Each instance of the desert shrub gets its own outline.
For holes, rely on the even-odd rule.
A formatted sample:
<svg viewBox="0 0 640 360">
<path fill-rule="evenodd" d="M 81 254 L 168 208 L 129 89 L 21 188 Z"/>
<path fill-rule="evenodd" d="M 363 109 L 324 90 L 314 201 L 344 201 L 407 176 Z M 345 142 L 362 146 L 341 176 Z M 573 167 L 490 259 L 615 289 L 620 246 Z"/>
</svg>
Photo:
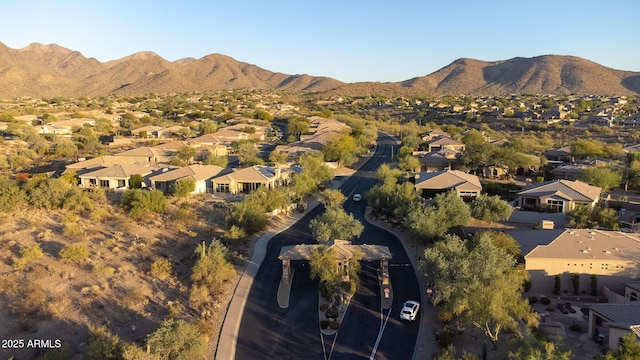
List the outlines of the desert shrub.
<svg viewBox="0 0 640 360">
<path fill-rule="evenodd" d="M 436 338 L 438 346 L 441 348 L 446 348 L 453 343 L 453 333 L 448 329 L 446 328 L 436 334 Z"/>
<path fill-rule="evenodd" d="M 175 182 L 173 191 L 173 195 L 180 198 L 184 198 L 189 197 L 190 194 L 196 190 L 196 184 L 194 180 L 190 178 L 184 178 Z"/>
<path fill-rule="evenodd" d="M 84 355 L 84 358 L 90 360 L 99 360 L 120 359 L 123 357 L 119 338 L 109 333 L 105 327 L 90 330 L 87 351 Z"/>
<path fill-rule="evenodd" d="M 207 286 L 211 289 L 217 288 L 224 282 L 232 278 L 235 274 L 235 269 L 229 260 L 229 255 L 228 250 L 219 240 L 214 239 L 204 251 L 202 247 L 198 247 L 196 252 L 200 257 L 193 268 L 191 279 L 194 283 Z"/>
<path fill-rule="evenodd" d="M 330 322 L 327 320 L 321 320 L 320 323 L 320 327 L 323 329 L 325 329 L 329 327 Z"/>
<path fill-rule="evenodd" d="M 171 261 L 165 258 L 156 258 L 151 265 L 151 274 L 156 277 L 160 279 L 164 279 L 172 274 L 172 266 Z"/>
<path fill-rule="evenodd" d="M 577 323 L 574 323 L 569 326 L 569 330 L 576 332 L 580 332 L 582 331 L 582 327 L 581 325 Z"/>
<path fill-rule="evenodd" d="M 142 289 L 138 288 L 132 289 L 123 289 L 123 293 L 121 297 L 122 302 L 129 308 L 136 308 L 147 303 L 147 297 L 145 293 Z"/>
<path fill-rule="evenodd" d="M 89 253 L 87 246 L 79 244 L 71 244 L 66 246 L 60 250 L 59 254 L 63 262 L 68 263 L 80 263 L 88 257 Z"/>
<path fill-rule="evenodd" d="M 226 230 L 222 237 L 223 241 L 228 244 L 233 244 L 235 245 L 243 243 L 246 238 L 246 234 L 244 230 L 236 225 L 231 225 L 230 229 Z"/>
<path fill-rule="evenodd" d="M 179 316 L 185 312 L 185 307 L 180 302 L 176 301 L 169 301 L 168 304 L 168 311 L 169 313 L 168 318 L 171 318 L 175 319 L 179 318 Z"/>
<path fill-rule="evenodd" d="M 152 190 L 148 191 L 139 189 L 135 189 L 131 190 L 127 190 L 123 195 L 120 205 L 129 215 L 132 219 L 140 220 L 145 218 L 152 213 L 163 213 L 166 209 L 168 205 L 167 201 L 162 192 L 158 190 Z"/>
<path fill-rule="evenodd" d="M 197 219 L 196 213 L 192 211 L 190 204 L 184 204 L 179 207 L 172 212 L 171 216 L 174 221 L 185 224 L 189 224 L 194 223 Z"/>
<path fill-rule="evenodd" d="M 39 243 L 35 243 L 31 245 L 22 249 L 21 249 L 20 253 L 22 258 L 29 259 L 38 258 L 42 256 L 43 252 Z"/>
<path fill-rule="evenodd" d="M 530 304 L 534 304 L 538 302 L 538 300 L 537 296 L 532 296 L 528 298 Z"/>
<path fill-rule="evenodd" d="M 206 345 L 205 338 L 196 325 L 188 323 L 183 320 L 169 319 L 164 321 L 157 330 L 147 336 L 147 344 L 151 353 L 156 354 L 163 358 L 181 360 L 199 359 L 203 357 L 206 350 Z"/>
<path fill-rule="evenodd" d="M 116 270 L 112 267 L 100 264 L 98 264 L 92 267 L 92 274 L 99 276 L 107 276 L 112 275 L 115 271 Z"/>
<path fill-rule="evenodd" d="M 337 330 L 339 327 L 340 323 L 337 321 L 333 320 L 329 322 L 329 327 L 333 330 Z"/>
<path fill-rule="evenodd" d="M 211 295 L 208 288 L 206 286 L 194 285 L 191 289 L 189 297 L 189 301 L 192 306 L 196 308 L 203 306 L 209 303 L 211 299 Z"/>
<path fill-rule="evenodd" d="M 31 282 L 15 289 L 16 293 L 12 294 L 16 299 L 20 299 L 20 301 L 16 301 L 10 302 L 9 307 L 12 313 L 23 319 L 33 319 L 39 316 L 48 316 L 51 314 L 48 306 L 47 297 L 42 287 L 36 283 Z"/>
<path fill-rule="evenodd" d="M 61 221 L 62 223 L 67 224 L 71 223 L 75 223 L 79 220 L 79 216 L 76 214 L 72 212 L 66 212 L 62 214 Z"/>
<path fill-rule="evenodd" d="M 549 305 L 551 302 L 551 300 L 547 297 L 546 296 L 542 296 L 540 299 L 540 303 L 544 305 Z"/>
<path fill-rule="evenodd" d="M 440 310 L 439 312 L 438 310 L 437 316 L 438 320 L 445 324 L 450 322 L 453 318 L 453 314 L 450 313 L 450 312 L 442 310 Z"/>
<path fill-rule="evenodd" d="M 89 217 L 92 221 L 97 222 L 103 222 L 111 216 L 111 214 L 106 209 L 100 208 L 96 208 L 89 213 Z"/>
<path fill-rule="evenodd" d="M 0 177 L 0 212 L 11 212 L 18 208 L 18 207 L 26 202 L 26 196 L 25 192 L 21 190 L 19 186 L 17 181 L 4 177 Z"/>
<path fill-rule="evenodd" d="M 471 211 L 471 216 L 480 220 L 492 222 L 503 220 L 507 220 L 511 215 L 513 211 L 513 207 L 497 196 L 479 195 L 470 205 Z"/>
<path fill-rule="evenodd" d="M 21 257 L 13 257 L 12 260 L 13 260 L 13 264 L 12 265 L 15 270 L 23 270 L 27 267 L 28 261 L 29 260 Z"/>
<path fill-rule="evenodd" d="M 63 231 L 63 235 L 67 236 L 67 237 L 79 235 L 83 233 L 83 229 L 82 228 L 79 224 L 75 223 L 67 223 L 69 224 L 65 224 Z"/>
</svg>

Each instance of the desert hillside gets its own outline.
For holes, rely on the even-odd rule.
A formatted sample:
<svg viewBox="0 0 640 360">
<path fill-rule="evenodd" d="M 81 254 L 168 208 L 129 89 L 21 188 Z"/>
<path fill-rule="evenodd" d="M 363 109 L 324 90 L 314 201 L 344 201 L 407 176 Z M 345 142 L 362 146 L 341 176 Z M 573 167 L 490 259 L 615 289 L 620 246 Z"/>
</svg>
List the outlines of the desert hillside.
<svg viewBox="0 0 640 360">
<path fill-rule="evenodd" d="M 138 95 L 152 93 L 160 94 L 249 88 L 256 89 L 274 89 L 313 92 L 325 92 L 355 95 L 375 93 L 388 96 L 433 93 L 478 95 L 531 94 L 627 95 L 640 94 L 640 73 L 608 68 L 588 60 L 571 56 L 549 55 L 490 62 L 464 58 L 456 60 L 439 70 L 427 75 L 400 82 L 363 82 L 347 84 L 328 77 L 277 73 L 219 54 L 210 54 L 199 59 L 187 58 L 170 62 L 152 52 L 141 52 L 116 60 L 104 62 L 85 57 L 80 53 L 54 44 L 46 45 L 34 43 L 22 49 L 11 49 L 0 42 L 0 98 L 32 97 L 85 96 L 91 97 L 112 94 Z"/>
</svg>

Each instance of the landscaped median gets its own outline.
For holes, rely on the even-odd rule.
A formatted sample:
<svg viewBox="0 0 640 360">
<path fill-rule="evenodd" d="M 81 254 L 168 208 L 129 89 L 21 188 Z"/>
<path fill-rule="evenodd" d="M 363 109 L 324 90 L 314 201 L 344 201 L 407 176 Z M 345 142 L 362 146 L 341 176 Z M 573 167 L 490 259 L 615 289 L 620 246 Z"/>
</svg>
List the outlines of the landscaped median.
<svg viewBox="0 0 640 360">
<path fill-rule="evenodd" d="M 333 335 L 337 332 L 349 306 L 352 295 L 350 294 L 334 294 L 332 301 L 327 299 L 319 292 L 319 323 L 321 332 L 325 335 Z"/>
</svg>

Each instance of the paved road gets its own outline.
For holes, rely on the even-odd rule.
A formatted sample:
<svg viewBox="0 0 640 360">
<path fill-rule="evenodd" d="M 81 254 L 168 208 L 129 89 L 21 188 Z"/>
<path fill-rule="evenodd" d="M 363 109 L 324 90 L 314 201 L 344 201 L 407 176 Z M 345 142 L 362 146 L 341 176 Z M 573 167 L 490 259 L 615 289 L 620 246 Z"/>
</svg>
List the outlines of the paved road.
<svg viewBox="0 0 640 360">
<path fill-rule="evenodd" d="M 317 283 L 309 280 L 309 265 L 305 262 L 291 262 L 295 272 L 290 299 L 290 307 L 281 310 L 277 303 L 276 295 L 281 273 L 281 265 L 277 257 L 282 246 L 304 243 L 315 243 L 308 228 L 309 220 L 323 212 L 321 205 L 312 210 L 288 230 L 273 237 L 268 244 L 265 257 L 256 275 L 247 300 L 240 326 L 236 349 L 236 359 L 260 359 L 264 358 L 285 359 L 368 359 L 375 352 L 375 359 L 408 359 L 412 358 L 419 326 L 415 324 L 402 323 L 398 320 L 401 303 L 407 299 L 420 299 L 418 283 L 406 253 L 397 238 L 389 233 L 367 223 L 364 219 L 365 203 L 348 200 L 344 207 L 363 223 L 366 229 L 361 237 L 353 241 L 356 245 L 363 243 L 385 245 L 389 247 L 393 256 L 390 268 L 390 274 L 394 292 L 394 302 L 386 324 L 387 312 L 380 309 L 380 291 L 375 272 L 378 265 L 375 261 L 363 263 L 358 290 L 351 303 L 341 328 L 335 336 L 321 336 L 317 316 L 318 300 Z M 348 197 L 355 192 L 365 193 L 375 182 L 375 171 L 382 163 L 390 160 L 392 142 L 388 137 L 381 137 L 376 153 L 358 172 L 345 181 L 341 189 Z M 380 330 L 384 323 L 384 333 L 379 337 Z"/>
</svg>

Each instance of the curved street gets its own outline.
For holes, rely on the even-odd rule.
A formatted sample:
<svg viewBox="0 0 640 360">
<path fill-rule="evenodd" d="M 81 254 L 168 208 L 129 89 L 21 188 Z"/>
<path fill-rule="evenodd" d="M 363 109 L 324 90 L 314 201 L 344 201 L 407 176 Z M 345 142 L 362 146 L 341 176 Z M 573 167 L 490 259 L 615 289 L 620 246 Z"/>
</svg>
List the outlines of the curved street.
<svg viewBox="0 0 640 360">
<path fill-rule="evenodd" d="M 281 264 L 278 257 L 281 246 L 315 242 L 310 233 L 308 222 L 323 211 L 322 205 L 312 209 L 288 229 L 272 237 L 266 248 L 264 259 L 256 273 L 242 313 L 238 331 L 234 359 L 274 358 L 281 359 L 412 359 L 420 322 L 408 323 L 399 321 L 399 312 L 403 302 L 408 299 L 420 300 L 420 291 L 415 272 L 401 243 L 394 235 L 367 222 L 364 217 L 365 202 L 352 202 L 351 197 L 354 192 L 364 193 L 376 183 L 375 172 L 381 164 L 389 161 L 395 144 L 389 136 L 381 135 L 375 152 L 361 168 L 344 182 L 340 189 L 346 195 L 345 210 L 363 223 L 365 229 L 360 238 L 353 240 L 354 244 L 372 244 L 388 246 L 393 257 L 390 263 L 390 276 L 393 289 L 393 303 L 390 310 L 382 310 L 380 288 L 376 273 L 378 262 L 363 262 L 358 290 L 351 302 L 341 326 L 336 335 L 321 336 L 318 320 L 318 298 L 317 283 L 309 279 L 309 265 L 304 261 L 293 261 L 291 265 L 295 271 L 291 288 L 289 308 L 283 309 L 279 308 L 276 297 L 281 275 Z"/>
</svg>

